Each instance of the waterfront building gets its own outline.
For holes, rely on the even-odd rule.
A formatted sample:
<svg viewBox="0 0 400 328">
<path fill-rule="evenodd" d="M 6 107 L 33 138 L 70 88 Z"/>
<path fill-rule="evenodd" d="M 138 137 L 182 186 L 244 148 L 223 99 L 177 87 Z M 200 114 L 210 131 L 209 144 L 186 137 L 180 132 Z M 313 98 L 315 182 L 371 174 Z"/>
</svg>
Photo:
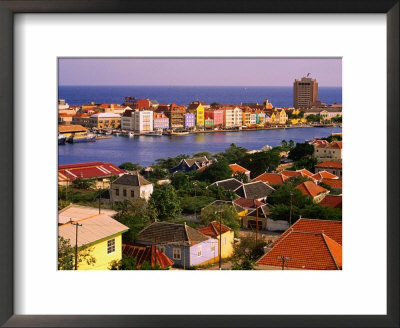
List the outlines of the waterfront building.
<svg viewBox="0 0 400 328">
<path fill-rule="evenodd" d="M 135 102 L 135 107 L 133 109 L 143 110 L 144 109 L 149 109 L 151 106 L 150 100 L 148 99 L 140 99 Z"/>
<path fill-rule="evenodd" d="M 274 124 L 282 124 L 282 125 L 286 124 L 287 120 L 288 120 L 288 116 L 284 109 L 280 108 L 275 108 L 271 116 L 271 123 Z"/>
<path fill-rule="evenodd" d="M 126 130 L 133 131 L 134 129 L 134 121 L 133 114 L 134 110 L 130 109 L 125 111 L 121 118 L 121 128 L 122 130 Z"/>
<path fill-rule="evenodd" d="M 201 102 L 197 101 L 196 102 L 192 102 L 192 103 L 188 105 L 188 111 L 194 114 L 195 114 L 196 122 L 196 127 L 201 129 L 202 127 L 203 129 L 205 124 L 204 119 L 204 114 L 205 110 Z"/>
<path fill-rule="evenodd" d="M 195 115 L 196 114 L 188 112 L 190 113 L 185 113 L 184 117 L 185 123 L 185 129 L 193 129 L 195 125 Z"/>
<path fill-rule="evenodd" d="M 76 113 L 72 118 L 72 124 L 76 124 L 81 125 L 87 127 L 91 126 L 90 125 L 90 115 L 89 115 L 85 113 Z"/>
<path fill-rule="evenodd" d="M 330 191 L 322 187 L 311 181 L 306 181 L 296 186 L 295 189 L 297 189 L 301 191 L 303 195 L 310 197 L 311 197 L 314 203 L 318 203 L 322 201 L 322 200 Z"/>
<path fill-rule="evenodd" d="M 265 122 L 263 123 L 268 124 L 272 123 L 271 122 L 271 117 L 266 114 L 265 115 Z"/>
<path fill-rule="evenodd" d="M 66 124 L 62 125 L 58 125 L 58 130 L 59 134 L 63 135 L 67 140 L 75 137 L 80 138 L 85 137 L 87 134 L 88 130 L 84 126 L 75 124 L 71 124 L 65 125 Z"/>
<path fill-rule="evenodd" d="M 78 246 L 78 254 L 88 253 L 95 261 L 89 264 L 84 260 L 78 262 L 77 270 L 109 270 L 113 261 L 120 261 L 122 258 L 122 234 L 130 229 L 106 214 L 101 213 L 96 215 L 83 218 L 75 221 L 80 226 L 77 227 L 69 222 L 58 226 L 58 236 L 68 241 L 72 247 Z M 78 233 L 75 232 L 78 228 Z"/>
<path fill-rule="evenodd" d="M 219 109 L 215 109 L 217 110 L 209 111 L 207 112 L 210 114 L 214 121 L 214 126 L 219 128 L 223 126 L 224 122 L 224 111 Z"/>
<path fill-rule="evenodd" d="M 159 103 L 155 100 L 150 100 L 150 104 L 151 108 L 153 108 L 155 111 L 158 107 Z"/>
<path fill-rule="evenodd" d="M 341 161 L 342 159 L 342 141 L 333 141 L 329 143 L 328 141 L 324 140 L 315 140 L 310 143 L 314 146 L 314 156 L 316 157 L 318 161 Z"/>
<path fill-rule="evenodd" d="M 242 111 L 243 110 L 238 107 L 223 107 L 222 110 L 224 110 L 224 127 L 228 129 L 230 128 L 234 128 L 241 127 L 243 124 L 242 115 Z"/>
<path fill-rule="evenodd" d="M 256 124 L 260 125 L 264 125 L 265 123 L 265 118 L 266 114 L 262 111 L 261 110 L 257 110 L 255 111 L 256 119 Z"/>
<path fill-rule="evenodd" d="M 204 125 L 205 129 L 213 129 L 214 127 L 214 121 L 210 114 L 209 116 L 206 113 L 204 121 Z"/>
<path fill-rule="evenodd" d="M 250 115 L 250 125 L 253 126 L 257 124 L 257 114 L 255 112 L 251 112 Z"/>
<path fill-rule="evenodd" d="M 153 184 L 145 179 L 139 172 L 135 172 L 128 174 L 124 174 L 112 182 L 112 186 L 110 190 L 111 194 L 111 201 L 115 203 L 116 202 L 122 202 L 126 200 L 132 200 L 140 198 L 144 199 L 148 201 L 153 191 Z"/>
<path fill-rule="evenodd" d="M 144 110 L 142 111 L 137 111 L 133 112 L 132 116 L 134 121 L 134 132 L 141 133 L 153 132 L 153 111 L 148 111 Z"/>
<path fill-rule="evenodd" d="M 180 129 L 184 128 L 185 119 L 185 115 L 186 111 L 184 106 L 179 106 L 172 104 L 171 106 L 165 105 L 160 105 L 159 104 L 157 112 L 163 111 L 165 115 L 169 118 L 170 129 Z M 163 107 L 166 106 L 166 110 L 165 107 Z"/>
<path fill-rule="evenodd" d="M 147 262 L 153 268 L 157 266 L 161 269 L 169 269 L 174 263 L 170 258 L 154 245 L 127 244 L 122 244 L 122 252 L 124 256 L 136 258 L 136 269 L 139 270 L 144 263 Z"/>
<path fill-rule="evenodd" d="M 77 179 L 95 179 L 95 187 L 103 189 L 108 188 L 110 184 L 110 179 L 117 175 L 120 176 L 125 172 L 111 163 L 105 163 L 98 161 L 100 162 L 89 162 L 73 164 L 58 165 L 58 184 L 64 186 L 71 186 L 72 182 Z"/>
<path fill-rule="evenodd" d="M 215 221 L 213 221 L 206 226 L 198 229 L 198 231 L 214 239 L 218 240 L 218 244 L 216 245 L 218 247 L 217 251 L 219 255 L 220 245 L 221 247 L 221 258 L 226 258 L 230 257 L 233 253 L 234 231 L 225 225 Z"/>
<path fill-rule="evenodd" d="M 163 130 L 170 128 L 169 127 L 169 120 L 167 116 L 163 113 L 159 113 L 155 112 L 153 114 L 153 126 L 154 130 L 164 129 Z"/>
<path fill-rule="evenodd" d="M 315 220 L 300 218 L 266 249 L 266 254 L 261 257 L 256 263 L 261 269 L 281 270 L 284 263 L 284 269 L 319 270 L 342 270 L 342 221 L 319 220 Z M 288 261 L 283 262 L 283 258 L 287 258 Z"/>
<path fill-rule="evenodd" d="M 242 109 L 242 124 L 246 126 L 250 126 L 251 122 L 250 124 L 250 117 L 251 113 L 248 108 L 244 108 L 246 109 Z"/>
<path fill-rule="evenodd" d="M 298 108 L 310 108 L 312 104 L 318 100 L 318 84 L 316 80 L 308 77 L 303 77 L 299 80 L 295 79 L 293 87 L 293 107 L 297 109 Z"/>
<path fill-rule="evenodd" d="M 90 116 L 89 124 L 89 127 L 93 128 L 94 127 L 98 129 L 112 129 L 119 128 L 120 126 L 121 121 L 121 117 L 119 114 L 111 113 L 100 113 Z"/>
<path fill-rule="evenodd" d="M 71 124 L 73 119 L 73 115 L 61 113 L 58 113 L 58 124 Z"/>
<path fill-rule="evenodd" d="M 219 256 L 218 243 L 218 239 L 206 235 L 193 228 L 186 225 L 186 223 L 182 224 L 178 224 L 166 222 L 154 222 L 139 232 L 136 238 L 137 244 L 150 245 L 154 245 L 170 258 L 174 261 L 175 266 L 186 268 L 197 265 L 203 265 L 218 262 Z"/>
</svg>

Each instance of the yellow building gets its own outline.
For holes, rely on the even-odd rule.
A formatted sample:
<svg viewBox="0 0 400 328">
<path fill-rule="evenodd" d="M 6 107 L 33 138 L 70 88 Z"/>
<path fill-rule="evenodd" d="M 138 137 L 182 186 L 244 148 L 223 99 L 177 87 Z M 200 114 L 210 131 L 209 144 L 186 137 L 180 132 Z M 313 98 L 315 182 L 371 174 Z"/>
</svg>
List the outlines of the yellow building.
<svg viewBox="0 0 400 328">
<path fill-rule="evenodd" d="M 112 129 L 119 128 L 121 123 L 121 117 L 119 114 L 111 113 L 100 113 L 90 116 L 89 125 L 92 129 L 94 127 L 98 129 Z"/>
<path fill-rule="evenodd" d="M 288 116 L 285 111 L 284 109 L 278 109 L 276 107 L 271 116 L 271 123 L 274 124 L 286 124 L 287 120 L 288 120 Z"/>
<path fill-rule="evenodd" d="M 72 248 L 78 245 L 78 270 L 106 270 L 110 268 L 111 262 L 122 260 L 122 233 L 126 232 L 129 228 L 114 219 L 107 214 L 101 213 L 99 214 L 59 225 L 58 230 L 58 236 L 68 241 Z M 93 260 L 93 263 L 87 263 L 87 259 Z M 76 241 L 76 231 L 78 236 Z M 85 257 L 85 254 L 90 256 Z"/>
<path fill-rule="evenodd" d="M 73 137 L 77 137 L 78 138 L 86 136 L 88 131 L 86 128 L 81 125 L 71 124 L 67 124 L 69 125 L 58 125 L 58 129 L 59 133 L 66 137 L 68 139 Z"/>
<path fill-rule="evenodd" d="M 205 114 L 205 110 L 202 104 L 198 102 L 191 103 L 188 107 L 189 112 L 195 114 L 196 122 L 196 126 L 200 128 L 204 127 L 205 123 L 204 114 Z"/>
<path fill-rule="evenodd" d="M 203 228 L 199 229 L 200 232 L 204 234 L 213 238 L 218 239 L 218 242 L 221 243 L 220 237 L 222 239 L 221 250 L 221 258 L 227 258 L 232 256 L 233 252 L 234 232 L 228 227 L 223 224 L 221 225 L 218 222 L 214 221 L 209 224 Z M 218 243 L 218 255 L 219 253 L 219 249 L 220 245 Z M 220 232 L 220 227 L 222 228 Z"/>
</svg>

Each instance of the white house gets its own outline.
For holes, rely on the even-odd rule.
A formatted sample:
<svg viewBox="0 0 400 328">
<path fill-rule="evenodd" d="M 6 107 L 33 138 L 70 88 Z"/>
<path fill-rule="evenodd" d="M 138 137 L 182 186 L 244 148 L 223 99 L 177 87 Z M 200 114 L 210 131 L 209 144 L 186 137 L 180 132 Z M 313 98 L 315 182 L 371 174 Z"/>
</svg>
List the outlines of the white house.
<svg viewBox="0 0 400 328">
<path fill-rule="evenodd" d="M 143 133 L 152 132 L 153 130 L 153 111 L 135 111 L 134 113 L 133 111 L 134 127 L 134 131 L 139 133 Z"/>
</svg>

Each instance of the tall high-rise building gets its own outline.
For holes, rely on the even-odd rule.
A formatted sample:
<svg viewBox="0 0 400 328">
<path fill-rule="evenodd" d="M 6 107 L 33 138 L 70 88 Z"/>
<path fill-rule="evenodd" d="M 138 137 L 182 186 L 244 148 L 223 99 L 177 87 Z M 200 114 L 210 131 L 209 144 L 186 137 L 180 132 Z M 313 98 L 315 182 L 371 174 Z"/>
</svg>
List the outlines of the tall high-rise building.
<svg viewBox="0 0 400 328">
<path fill-rule="evenodd" d="M 312 106 L 310 105 L 318 100 L 318 84 L 316 80 L 308 77 L 302 77 L 302 79 L 300 80 L 295 79 L 293 87 L 293 108 L 308 108 Z"/>
</svg>

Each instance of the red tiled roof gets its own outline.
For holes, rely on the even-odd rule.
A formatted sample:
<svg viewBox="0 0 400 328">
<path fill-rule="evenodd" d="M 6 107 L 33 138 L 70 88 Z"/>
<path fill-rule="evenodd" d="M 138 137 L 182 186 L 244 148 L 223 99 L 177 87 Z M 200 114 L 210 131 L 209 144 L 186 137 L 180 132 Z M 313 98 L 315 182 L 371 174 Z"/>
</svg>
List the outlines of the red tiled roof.
<svg viewBox="0 0 400 328">
<path fill-rule="evenodd" d="M 256 206 L 259 207 L 265 205 L 265 204 L 257 200 L 243 198 L 239 198 L 235 200 L 232 202 L 242 207 L 247 208 L 256 208 Z"/>
<path fill-rule="evenodd" d="M 165 268 L 173 265 L 175 263 L 171 259 L 153 245 L 124 244 L 123 243 L 122 248 L 123 254 L 136 258 L 137 262 L 137 270 L 141 267 L 144 261 L 148 262 L 153 268 L 157 263 L 161 268 Z"/>
<path fill-rule="evenodd" d="M 339 177 L 333 174 L 326 171 L 320 171 L 312 176 L 315 180 L 319 181 L 325 178 L 326 179 L 339 179 Z"/>
<path fill-rule="evenodd" d="M 199 228 L 198 231 L 206 235 L 214 238 L 220 235 L 220 226 L 221 228 L 221 234 L 232 230 L 230 228 L 223 224 L 220 225 L 218 222 L 214 221 L 211 222 L 211 223 L 206 226 L 202 228 Z"/>
<path fill-rule="evenodd" d="M 342 209 L 342 196 L 340 195 L 327 195 L 320 203 L 320 205 L 327 206 L 333 208 Z"/>
<path fill-rule="evenodd" d="M 325 178 L 321 180 L 320 183 L 323 183 L 331 187 L 331 188 L 338 189 L 342 189 L 342 179 L 325 179 Z"/>
<path fill-rule="evenodd" d="M 64 165 L 59 165 L 58 170 L 59 177 L 59 181 L 72 181 L 78 178 L 88 179 L 89 178 L 94 178 L 109 177 L 115 175 L 119 175 L 125 172 L 111 163 L 95 162 L 89 162 L 87 163 L 70 164 Z"/>
<path fill-rule="evenodd" d="M 260 259 L 257 262 L 258 265 L 262 265 L 278 267 L 282 267 L 282 257 L 288 258 L 284 267 L 295 269 L 322 270 L 337 270 L 342 268 L 342 246 L 322 233 L 291 231 L 278 241 L 273 248 Z"/>
<path fill-rule="evenodd" d="M 301 170 L 292 171 L 288 170 L 284 170 L 279 173 L 283 174 L 288 177 L 299 176 L 303 176 L 312 178 L 313 175 L 314 174 L 309 171 L 305 169 L 299 169 Z"/>
<path fill-rule="evenodd" d="M 315 197 L 322 193 L 327 192 L 328 192 L 328 190 L 318 185 L 311 181 L 305 181 L 294 188 L 300 190 L 304 195 L 308 196 Z"/>
<path fill-rule="evenodd" d="M 275 239 L 274 243 L 270 246 L 273 247 L 287 234 L 291 231 L 309 232 L 318 233 L 323 233 L 338 243 L 338 244 L 342 245 L 342 221 L 322 220 L 312 219 L 300 218 L 287 230 L 276 240 Z"/>
<path fill-rule="evenodd" d="M 233 172 L 234 173 L 238 172 L 242 172 L 246 173 L 250 172 L 250 171 L 239 165 L 235 163 L 234 164 L 230 164 L 229 166 Z"/>
<path fill-rule="evenodd" d="M 285 175 L 281 173 L 264 173 L 260 175 L 252 180 L 253 181 L 261 181 L 266 183 L 270 185 L 276 185 L 283 184 L 284 181 L 288 179 L 289 178 Z"/>
<path fill-rule="evenodd" d="M 315 167 L 318 168 L 342 168 L 342 162 L 338 161 L 327 161 L 316 165 Z"/>
</svg>

